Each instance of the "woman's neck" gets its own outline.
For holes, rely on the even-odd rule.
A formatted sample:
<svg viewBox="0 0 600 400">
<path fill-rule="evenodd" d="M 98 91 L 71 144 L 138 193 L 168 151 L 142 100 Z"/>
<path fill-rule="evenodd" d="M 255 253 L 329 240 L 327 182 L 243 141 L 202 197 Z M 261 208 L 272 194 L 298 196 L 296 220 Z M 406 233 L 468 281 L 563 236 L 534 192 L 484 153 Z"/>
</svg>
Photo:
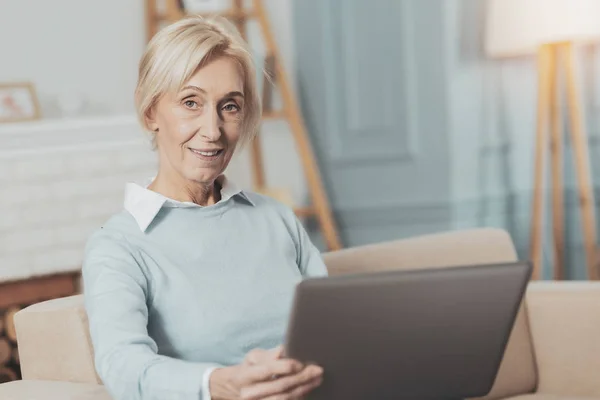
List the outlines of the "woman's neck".
<svg viewBox="0 0 600 400">
<path fill-rule="evenodd" d="M 182 202 L 191 202 L 203 206 L 209 206 L 217 203 L 221 199 L 220 188 L 220 184 L 215 181 L 208 183 L 191 181 L 187 180 L 180 176 L 167 176 L 159 171 L 158 175 L 148 187 L 148 189 L 154 191 L 174 200 Z"/>
</svg>

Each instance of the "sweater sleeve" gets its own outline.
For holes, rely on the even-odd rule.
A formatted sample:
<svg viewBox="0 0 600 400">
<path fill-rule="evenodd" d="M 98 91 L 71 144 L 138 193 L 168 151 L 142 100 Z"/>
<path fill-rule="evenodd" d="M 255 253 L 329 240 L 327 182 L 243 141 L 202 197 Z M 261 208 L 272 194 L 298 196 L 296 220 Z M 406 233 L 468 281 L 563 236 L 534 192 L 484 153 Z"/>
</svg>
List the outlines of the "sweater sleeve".
<svg viewBox="0 0 600 400">
<path fill-rule="evenodd" d="M 297 250 L 298 257 L 297 262 L 303 277 L 307 278 L 328 276 L 328 272 L 320 251 L 312 242 L 306 230 L 294 213 L 293 216 L 296 227 L 297 235 Z"/>
<path fill-rule="evenodd" d="M 120 242 L 113 238 L 101 234 L 92 236 L 87 245 L 82 269 L 85 305 L 88 316 L 96 369 L 106 388 L 115 400 L 162 400 L 166 399 L 189 400 L 205 400 L 203 394 L 207 392 L 203 385 L 203 379 L 211 369 L 218 365 L 190 362 L 159 355 L 157 345 L 149 335 L 147 329 L 149 310 L 150 288 L 151 284 L 133 255 L 124 242 Z"/>
</svg>

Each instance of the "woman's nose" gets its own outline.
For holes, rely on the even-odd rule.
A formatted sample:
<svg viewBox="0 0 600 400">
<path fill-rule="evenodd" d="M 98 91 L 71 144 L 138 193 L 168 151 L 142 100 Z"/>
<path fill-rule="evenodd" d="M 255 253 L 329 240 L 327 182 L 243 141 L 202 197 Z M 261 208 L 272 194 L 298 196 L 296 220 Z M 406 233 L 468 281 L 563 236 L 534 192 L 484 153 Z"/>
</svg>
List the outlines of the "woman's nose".
<svg viewBox="0 0 600 400">
<path fill-rule="evenodd" d="M 202 130 L 203 134 L 201 135 L 212 141 L 216 141 L 220 138 L 221 134 L 221 120 L 216 109 L 211 112 L 207 113 L 206 120 L 205 129 Z"/>
</svg>

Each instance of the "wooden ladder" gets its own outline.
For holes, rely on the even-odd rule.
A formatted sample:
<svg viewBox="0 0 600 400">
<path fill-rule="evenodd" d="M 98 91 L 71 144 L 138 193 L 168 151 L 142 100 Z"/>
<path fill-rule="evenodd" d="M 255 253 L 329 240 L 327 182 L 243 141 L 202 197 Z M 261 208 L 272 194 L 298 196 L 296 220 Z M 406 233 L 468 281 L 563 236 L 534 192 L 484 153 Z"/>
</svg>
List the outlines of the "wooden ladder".
<svg viewBox="0 0 600 400">
<path fill-rule="evenodd" d="M 295 142 L 311 197 L 312 205 L 308 207 L 294 207 L 290 192 L 284 189 L 270 188 L 266 183 L 261 142 L 259 136 L 252 142 L 250 150 L 254 191 L 274 197 L 291 206 L 299 217 L 316 217 L 326 245 L 330 251 L 337 250 L 342 247 L 308 135 L 297 100 L 292 90 L 287 73 L 283 65 L 281 56 L 262 0 L 252 0 L 252 9 L 244 9 L 243 0 L 233 0 L 231 9 L 218 13 L 234 23 L 245 39 L 247 21 L 253 18 L 258 22 L 266 47 L 266 70 L 271 72 L 271 82 L 265 77 L 263 88 L 263 120 L 287 120 Z M 165 14 L 157 12 L 156 0 L 146 0 L 147 39 L 150 40 L 158 30 L 161 22 L 173 23 L 186 15 L 180 5 L 180 0 L 166 0 Z M 273 88 L 275 84 L 279 87 L 283 104 L 282 110 L 273 110 L 271 102 Z M 212 13 L 205 16 L 216 15 Z"/>
</svg>

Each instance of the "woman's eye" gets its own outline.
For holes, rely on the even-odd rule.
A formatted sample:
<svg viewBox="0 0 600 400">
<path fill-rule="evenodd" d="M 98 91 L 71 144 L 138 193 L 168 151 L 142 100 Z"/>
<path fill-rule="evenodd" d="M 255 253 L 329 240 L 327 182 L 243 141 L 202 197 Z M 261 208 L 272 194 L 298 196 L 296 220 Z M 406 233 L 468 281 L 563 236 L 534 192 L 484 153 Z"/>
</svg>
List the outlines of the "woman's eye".
<svg viewBox="0 0 600 400">
<path fill-rule="evenodd" d="M 240 109 L 236 104 L 230 103 L 223 107 L 223 110 L 227 112 L 235 112 L 240 110 Z"/>
<path fill-rule="evenodd" d="M 197 103 L 195 101 L 191 100 L 186 100 L 184 103 L 184 104 L 187 108 L 194 109 L 192 108 L 197 108 Z"/>
</svg>

